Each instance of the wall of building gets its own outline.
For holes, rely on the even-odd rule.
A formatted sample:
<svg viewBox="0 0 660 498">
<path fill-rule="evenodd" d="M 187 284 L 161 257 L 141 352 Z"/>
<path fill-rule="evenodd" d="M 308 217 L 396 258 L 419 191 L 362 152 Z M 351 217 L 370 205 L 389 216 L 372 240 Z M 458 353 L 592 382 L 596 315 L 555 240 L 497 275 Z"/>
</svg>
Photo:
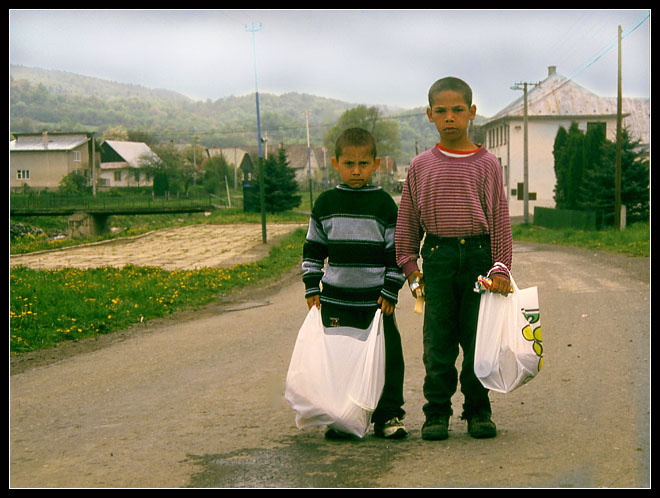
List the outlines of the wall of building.
<svg viewBox="0 0 660 498">
<path fill-rule="evenodd" d="M 74 171 L 92 177 L 87 144 L 83 144 L 73 150 L 29 151 L 18 151 L 10 153 L 10 190 L 20 190 L 25 185 L 33 189 L 57 189 L 63 177 Z M 19 178 L 18 171 L 29 171 L 29 178 Z M 74 151 L 79 153 L 80 161 L 74 160 Z"/>
<path fill-rule="evenodd" d="M 530 118 L 528 122 L 528 192 L 536 194 L 536 200 L 529 200 L 529 211 L 532 215 L 534 206 L 555 207 L 554 190 L 556 183 L 553 150 L 555 138 L 560 126 L 568 130 L 574 121 L 578 123 L 578 127 L 586 133 L 588 122 L 606 122 L 606 135 L 609 140 L 616 140 L 616 119 L 608 117 L 585 116 L 578 118 L 574 117 L 546 119 L 538 119 Z M 503 176 L 506 183 L 508 166 L 509 184 L 507 190 L 509 198 L 509 208 L 512 216 L 521 216 L 524 211 L 524 202 L 517 199 L 517 185 L 524 182 L 524 131 L 522 119 L 507 119 L 508 134 L 504 125 L 498 125 L 503 129 L 490 135 L 486 131 L 486 146 L 500 161 L 503 167 Z"/>
</svg>

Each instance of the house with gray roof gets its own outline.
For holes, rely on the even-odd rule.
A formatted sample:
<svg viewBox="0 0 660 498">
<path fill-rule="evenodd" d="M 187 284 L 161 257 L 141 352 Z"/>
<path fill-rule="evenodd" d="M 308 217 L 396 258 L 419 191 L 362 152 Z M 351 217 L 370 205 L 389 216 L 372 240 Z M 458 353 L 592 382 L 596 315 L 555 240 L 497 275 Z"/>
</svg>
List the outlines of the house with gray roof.
<svg viewBox="0 0 660 498">
<path fill-rule="evenodd" d="M 10 141 L 10 191 L 20 191 L 27 187 L 34 190 L 57 189 L 62 178 L 71 173 L 81 174 L 90 180 L 92 176 L 92 163 L 91 159 L 94 151 L 98 154 L 98 144 L 93 142 L 93 134 L 84 132 L 68 133 L 49 133 L 45 131 L 41 133 L 14 133 L 15 139 Z"/>
<path fill-rule="evenodd" d="M 529 213 L 533 213 L 534 206 L 554 207 L 554 190 L 556 182 L 554 167 L 553 147 L 556 134 L 560 126 L 568 130 L 574 121 L 583 132 L 592 126 L 604 126 L 607 140 L 616 141 L 617 111 L 617 97 L 601 97 L 558 73 L 555 66 L 550 66 L 546 78 L 535 85 L 528 85 L 528 175 Z M 485 146 L 498 157 L 503 168 L 503 174 L 511 216 L 519 216 L 523 214 L 524 203 L 521 188 L 524 178 L 524 95 L 521 91 L 518 98 L 495 115 L 489 118 L 481 125 L 485 135 Z M 634 98 L 622 98 L 623 127 L 628 129 L 632 137 L 641 140 L 643 146 L 648 147 L 650 134 L 650 99 Z"/>
</svg>

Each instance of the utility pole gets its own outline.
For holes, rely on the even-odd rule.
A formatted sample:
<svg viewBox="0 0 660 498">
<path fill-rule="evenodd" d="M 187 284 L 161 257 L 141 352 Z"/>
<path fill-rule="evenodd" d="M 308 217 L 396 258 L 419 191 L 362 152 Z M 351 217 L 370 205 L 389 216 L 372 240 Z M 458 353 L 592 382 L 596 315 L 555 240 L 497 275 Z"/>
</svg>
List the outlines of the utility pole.
<svg viewBox="0 0 660 498">
<path fill-rule="evenodd" d="M 92 146 L 92 189 L 93 197 L 96 197 L 97 183 L 96 159 L 95 141 L 95 137 L 94 133 L 91 134 Z"/>
<path fill-rule="evenodd" d="M 327 150 L 325 146 L 322 147 L 324 161 L 325 179 L 325 186 L 326 190 L 328 186 L 328 173 L 327 158 L 326 156 Z"/>
<path fill-rule="evenodd" d="M 193 150 L 193 164 L 194 170 L 196 173 L 196 147 L 198 138 L 196 134 L 193 134 L 192 144 Z"/>
<path fill-rule="evenodd" d="M 620 24 L 618 27 L 618 81 L 617 104 L 617 120 L 616 143 L 616 152 L 615 161 L 616 165 L 615 176 L 615 203 L 614 224 L 617 229 L 623 230 L 622 221 L 621 188 L 622 174 L 621 158 L 622 154 L 622 48 L 621 44 L 622 40 L 622 29 Z"/>
<path fill-rule="evenodd" d="M 528 161 L 528 98 L 527 100 L 528 92 L 528 85 L 536 85 L 539 83 L 519 82 L 510 88 L 516 90 L 521 90 L 521 85 L 524 92 L 524 116 L 523 120 L 524 126 L 524 147 L 523 170 L 523 182 L 524 220 L 525 225 L 529 223 L 529 184 Z"/>
<path fill-rule="evenodd" d="M 268 156 L 268 136 L 267 131 L 265 134 L 264 132 L 264 137 L 262 137 L 262 141 L 265 145 L 265 152 L 264 157 L 267 162 Z"/>
<path fill-rule="evenodd" d="M 311 149 L 310 145 L 309 122 L 309 111 L 303 111 L 305 115 L 306 121 L 307 140 L 308 162 L 308 176 L 309 180 L 310 212 L 313 207 L 313 201 L 312 184 L 311 161 Z"/>
<path fill-rule="evenodd" d="M 257 78 L 256 47 L 256 42 L 255 33 L 263 30 L 260 22 L 258 29 L 253 21 L 250 29 L 246 24 L 245 27 L 246 31 L 252 33 L 253 45 L 254 75 L 255 73 L 255 89 L 256 107 L 257 119 L 258 151 L 260 196 L 260 200 L 262 227 L 262 240 L 265 245 L 267 242 L 265 204 L 265 168 L 263 162 L 261 139 L 259 101 Z"/>
</svg>

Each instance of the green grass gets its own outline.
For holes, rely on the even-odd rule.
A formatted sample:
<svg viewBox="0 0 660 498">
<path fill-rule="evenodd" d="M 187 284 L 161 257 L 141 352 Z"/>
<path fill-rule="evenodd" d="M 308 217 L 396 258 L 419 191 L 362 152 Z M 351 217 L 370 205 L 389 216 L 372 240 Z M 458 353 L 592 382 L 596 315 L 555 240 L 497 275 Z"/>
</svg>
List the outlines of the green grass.
<svg viewBox="0 0 660 498">
<path fill-rule="evenodd" d="M 513 239 L 516 240 L 559 245 L 580 247 L 590 249 L 610 251 L 636 257 L 650 257 L 650 228 L 649 223 L 635 223 L 622 231 L 611 228 L 595 231 L 568 229 L 547 229 L 542 227 L 527 225 L 514 225 L 512 229 Z"/>
<path fill-rule="evenodd" d="M 105 267 L 84 270 L 72 268 L 53 270 L 33 270 L 22 266 L 10 268 L 10 349 L 13 354 L 53 347 L 60 341 L 80 339 L 123 329 L 132 324 L 146 321 L 181 310 L 199 307 L 235 289 L 257 284 L 279 277 L 301 262 L 302 248 L 306 231 L 299 229 L 281 240 L 279 245 L 272 247 L 268 256 L 258 262 L 238 265 L 228 269 L 211 268 L 169 271 L 154 267 L 126 266 L 120 269 Z"/>
</svg>

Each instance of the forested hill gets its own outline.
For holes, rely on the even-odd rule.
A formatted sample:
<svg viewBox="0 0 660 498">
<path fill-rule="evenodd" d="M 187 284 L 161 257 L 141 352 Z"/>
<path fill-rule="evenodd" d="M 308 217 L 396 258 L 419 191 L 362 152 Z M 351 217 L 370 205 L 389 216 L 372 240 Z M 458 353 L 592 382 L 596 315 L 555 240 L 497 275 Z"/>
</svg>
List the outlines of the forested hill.
<svg viewBox="0 0 660 498">
<path fill-rule="evenodd" d="M 69 131 L 91 131 L 99 133 L 110 127 L 121 126 L 154 142 L 190 143 L 194 139 L 205 146 L 238 146 L 251 144 L 255 141 L 256 119 L 254 94 L 228 97 L 216 100 L 196 101 L 176 92 L 164 89 L 151 89 L 137 85 L 119 83 L 62 71 L 49 70 L 10 65 L 10 132 L 37 132 L 43 129 Z M 303 111 L 309 111 L 311 144 L 322 146 L 324 134 L 346 110 L 356 107 L 361 103 L 351 103 L 307 94 L 289 93 L 278 95 L 260 93 L 261 132 L 272 142 L 306 144 L 306 129 Z M 429 123 L 423 107 L 408 110 L 392 108 L 384 105 L 379 107 L 381 118 L 394 120 L 398 123 L 400 148 L 399 160 L 407 161 L 414 155 L 416 141 L 420 150 L 437 142 L 437 133 Z"/>
</svg>

